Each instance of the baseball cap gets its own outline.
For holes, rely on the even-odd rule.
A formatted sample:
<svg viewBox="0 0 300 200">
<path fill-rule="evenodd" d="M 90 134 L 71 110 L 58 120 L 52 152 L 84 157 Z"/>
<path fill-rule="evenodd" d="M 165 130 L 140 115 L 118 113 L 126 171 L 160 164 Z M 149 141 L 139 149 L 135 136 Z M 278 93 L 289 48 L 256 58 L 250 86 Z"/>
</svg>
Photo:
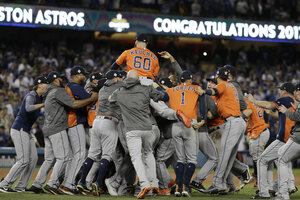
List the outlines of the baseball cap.
<svg viewBox="0 0 300 200">
<path fill-rule="evenodd" d="M 292 83 L 286 82 L 287 83 L 283 83 L 280 87 L 277 87 L 281 90 L 286 90 L 288 93 L 293 94 L 293 93 L 295 89 L 294 85 Z"/>
<path fill-rule="evenodd" d="M 96 86 L 94 87 L 93 88 L 94 93 L 95 92 L 99 92 L 99 91 L 104 85 L 104 83 L 108 80 L 106 78 L 102 78 L 100 79 L 99 79 Z"/>
<path fill-rule="evenodd" d="M 125 71 L 119 71 L 118 74 L 119 72 L 118 77 L 122 78 L 127 76 L 127 72 Z"/>
<path fill-rule="evenodd" d="M 52 72 L 50 72 L 47 76 L 48 83 L 52 83 L 55 79 L 59 78 L 63 78 L 62 77 L 58 72 L 54 71 Z"/>
<path fill-rule="evenodd" d="M 294 89 L 296 90 L 294 91 L 300 91 L 300 83 L 296 85 Z"/>
<path fill-rule="evenodd" d="M 159 82 L 161 85 L 164 85 L 170 88 L 174 87 L 173 86 L 172 82 L 171 82 L 170 78 L 166 77 L 164 77 L 160 79 Z"/>
<path fill-rule="evenodd" d="M 218 69 L 216 73 L 216 75 L 217 75 L 222 79 L 226 81 L 227 81 L 228 77 L 228 72 L 226 68 L 224 67 L 222 67 Z"/>
<path fill-rule="evenodd" d="M 79 74 L 82 74 L 86 76 L 87 74 L 83 68 L 79 66 L 76 66 L 72 68 L 71 71 L 71 76 Z"/>
<path fill-rule="evenodd" d="M 99 80 L 104 77 L 103 76 L 101 73 L 95 72 L 96 73 L 92 73 L 90 76 L 90 81 L 97 80 Z"/>
<path fill-rule="evenodd" d="M 44 84 L 48 84 L 48 82 L 46 78 L 46 77 L 43 76 L 39 76 L 35 78 L 34 81 L 34 86 L 36 86 L 36 85 L 44 83 Z"/>
<path fill-rule="evenodd" d="M 142 33 L 142 34 L 137 35 L 136 39 L 137 41 L 146 42 L 144 43 L 148 42 L 147 37 L 147 35 L 146 35 Z"/>
<path fill-rule="evenodd" d="M 210 81 L 211 81 L 215 83 L 216 85 L 217 83 L 215 75 L 213 75 L 211 76 L 205 80 Z"/>
<path fill-rule="evenodd" d="M 228 72 L 234 77 L 236 77 L 237 74 L 235 68 L 230 65 L 225 65 L 224 68 L 227 69 Z"/>
<path fill-rule="evenodd" d="M 116 70 L 111 70 L 107 72 L 105 76 L 107 79 L 111 79 L 115 78 L 119 76 L 119 72 Z"/>
<path fill-rule="evenodd" d="M 180 80 L 181 82 L 185 82 L 187 80 L 192 79 L 192 75 L 191 71 L 187 70 L 185 70 L 185 72 L 184 70 L 180 76 Z"/>
</svg>

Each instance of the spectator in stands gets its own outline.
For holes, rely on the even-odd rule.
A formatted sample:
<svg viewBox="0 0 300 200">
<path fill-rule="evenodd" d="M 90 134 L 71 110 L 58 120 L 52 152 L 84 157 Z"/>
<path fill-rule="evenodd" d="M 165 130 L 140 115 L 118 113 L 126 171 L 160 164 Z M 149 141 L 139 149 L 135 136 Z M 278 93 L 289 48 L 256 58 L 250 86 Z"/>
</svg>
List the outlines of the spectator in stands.
<svg viewBox="0 0 300 200">
<path fill-rule="evenodd" d="M 193 16 L 200 16 L 201 6 L 199 2 L 199 0 L 194 0 L 194 1 L 191 5 L 191 12 Z"/>
<path fill-rule="evenodd" d="M 6 106 L 2 106 L 0 109 L 0 123 L 3 127 L 4 125 L 5 130 L 4 132 L 8 134 L 10 130 L 11 124 L 12 126 L 13 119 L 7 112 L 7 108 Z"/>
<path fill-rule="evenodd" d="M 0 147 L 4 147 L 8 145 L 7 144 L 9 137 L 5 132 L 5 127 L 2 125 L 0 125 Z"/>
</svg>

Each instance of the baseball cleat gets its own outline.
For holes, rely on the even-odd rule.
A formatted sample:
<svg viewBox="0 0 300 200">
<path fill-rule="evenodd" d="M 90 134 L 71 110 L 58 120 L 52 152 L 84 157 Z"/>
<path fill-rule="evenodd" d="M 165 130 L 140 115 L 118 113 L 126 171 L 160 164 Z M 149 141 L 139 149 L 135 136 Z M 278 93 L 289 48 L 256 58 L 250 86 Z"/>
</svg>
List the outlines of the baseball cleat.
<svg viewBox="0 0 300 200">
<path fill-rule="evenodd" d="M 183 197 L 191 197 L 191 195 L 189 191 L 189 188 L 187 187 L 183 184 L 182 192 L 181 193 Z"/>
<path fill-rule="evenodd" d="M 81 193 L 81 194 L 85 195 L 89 195 L 88 194 L 90 191 L 87 187 L 80 182 L 79 183 L 76 187 L 77 187 L 77 188 Z"/>
<path fill-rule="evenodd" d="M 159 193 L 159 188 L 155 187 L 152 187 L 152 194 L 153 196 L 157 196 Z"/>
<path fill-rule="evenodd" d="M 200 192 L 203 192 L 205 190 L 204 186 L 200 183 L 198 183 L 194 181 L 193 180 L 190 184 L 190 187 Z"/>
<path fill-rule="evenodd" d="M 176 197 L 181 197 L 181 193 L 180 189 L 178 185 L 176 185 L 175 188 L 175 192 L 174 193 Z"/>
<path fill-rule="evenodd" d="M 59 191 L 57 188 L 52 187 L 47 184 L 44 188 L 45 190 L 54 195 L 59 195 L 62 193 L 60 192 Z"/>
<path fill-rule="evenodd" d="M 192 123 L 190 118 L 187 117 L 183 111 L 179 110 L 177 110 L 176 113 L 179 120 L 182 121 L 187 128 L 191 128 L 192 127 Z"/>
<path fill-rule="evenodd" d="M 170 196 L 171 192 L 170 194 L 170 189 L 168 188 L 164 189 L 159 189 L 158 196 Z"/>
<path fill-rule="evenodd" d="M 144 199 L 149 191 L 151 191 L 151 187 L 149 186 L 141 190 L 137 197 L 137 199 Z"/>
<path fill-rule="evenodd" d="M 36 187 L 32 185 L 32 186 L 27 190 L 38 194 L 42 193 L 45 193 L 45 191 L 41 188 Z"/>
<path fill-rule="evenodd" d="M 59 187 L 59 190 L 65 194 L 71 195 L 75 195 L 76 193 L 76 191 L 67 187 L 66 187 L 62 185 Z"/>
<path fill-rule="evenodd" d="M 295 188 L 289 191 L 289 193 L 290 195 L 297 192 L 298 190 L 298 189 L 295 185 Z"/>
<path fill-rule="evenodd" d="M 92 192 L 93 196 L 100 196 L 100 189 L 97 183 L 93 183 L 92 186 Z"/>
<path fill-rule="evenodd" d="M 16 191 L 11 188 L 0 187 L 0 192 L 7 193 L 13 193 L 18 192 Z"/>
<path fill-rule="evenodd" d="M 115 188 L 110 184 L 109 179 L 105 179 L 105 183 L 109 193 L 111 196 L 118 196 L 118 193 L 117 188 Z"/>
<path fill-rule="evenodd" d="M 223 193 L 227 190 L 223 189 L 220 189 L 215 187 L 210 187 L 210 188 L 204 191 L 204 193 L 212 194 L 216 194 Z"/>
</svg>

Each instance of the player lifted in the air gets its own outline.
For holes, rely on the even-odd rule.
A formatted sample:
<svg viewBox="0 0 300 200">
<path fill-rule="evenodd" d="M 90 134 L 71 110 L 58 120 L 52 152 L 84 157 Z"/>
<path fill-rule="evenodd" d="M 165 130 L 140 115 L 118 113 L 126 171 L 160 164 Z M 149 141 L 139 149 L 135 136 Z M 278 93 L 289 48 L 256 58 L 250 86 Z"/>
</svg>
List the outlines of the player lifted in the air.
<svg viewBox="0 0 300 200">
<path fill-rule="evenodd" d="M 142 85 L 148 85 L 152 84 L 154 79 L 156 78 L 159 71 L 159 64 L 157 56 L 152 52 L 146 48 L 148 43 L 148 40 L 146 35 L 145 34 L 141 34 L 137 36 L 135 43 L 135 47 L 131 49 L 127 50 L 124 51 L 112 65 L 110 69 L 115 70 L 117 69 L 126 61 L 127 71 L 134 70 L 138 72 L 140 81 Z"/>
</svg>

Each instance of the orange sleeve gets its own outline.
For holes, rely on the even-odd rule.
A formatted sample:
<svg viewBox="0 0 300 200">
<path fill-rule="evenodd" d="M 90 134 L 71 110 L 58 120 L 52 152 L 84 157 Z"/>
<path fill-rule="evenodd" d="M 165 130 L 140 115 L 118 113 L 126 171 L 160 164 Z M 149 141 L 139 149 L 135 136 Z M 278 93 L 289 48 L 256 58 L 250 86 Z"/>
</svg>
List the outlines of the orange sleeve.
<svg viewBox="0 0 300 200">
<path fill-rule="evenodd" d="M 218 90 L 219 94 L 223 93 L 226 88 L 226 85 L 224 83 L 220 83 L 222 84 L 217 85 L 216 89 Z"/>
<path fill-rule="evenodd" d="M 127 50 L 125 51 L 120 55 L 116 61 L 116 64 L 120 66 L 124 63 L 125 60 L 126 62 L 127 54 Z"/>
</svg>

